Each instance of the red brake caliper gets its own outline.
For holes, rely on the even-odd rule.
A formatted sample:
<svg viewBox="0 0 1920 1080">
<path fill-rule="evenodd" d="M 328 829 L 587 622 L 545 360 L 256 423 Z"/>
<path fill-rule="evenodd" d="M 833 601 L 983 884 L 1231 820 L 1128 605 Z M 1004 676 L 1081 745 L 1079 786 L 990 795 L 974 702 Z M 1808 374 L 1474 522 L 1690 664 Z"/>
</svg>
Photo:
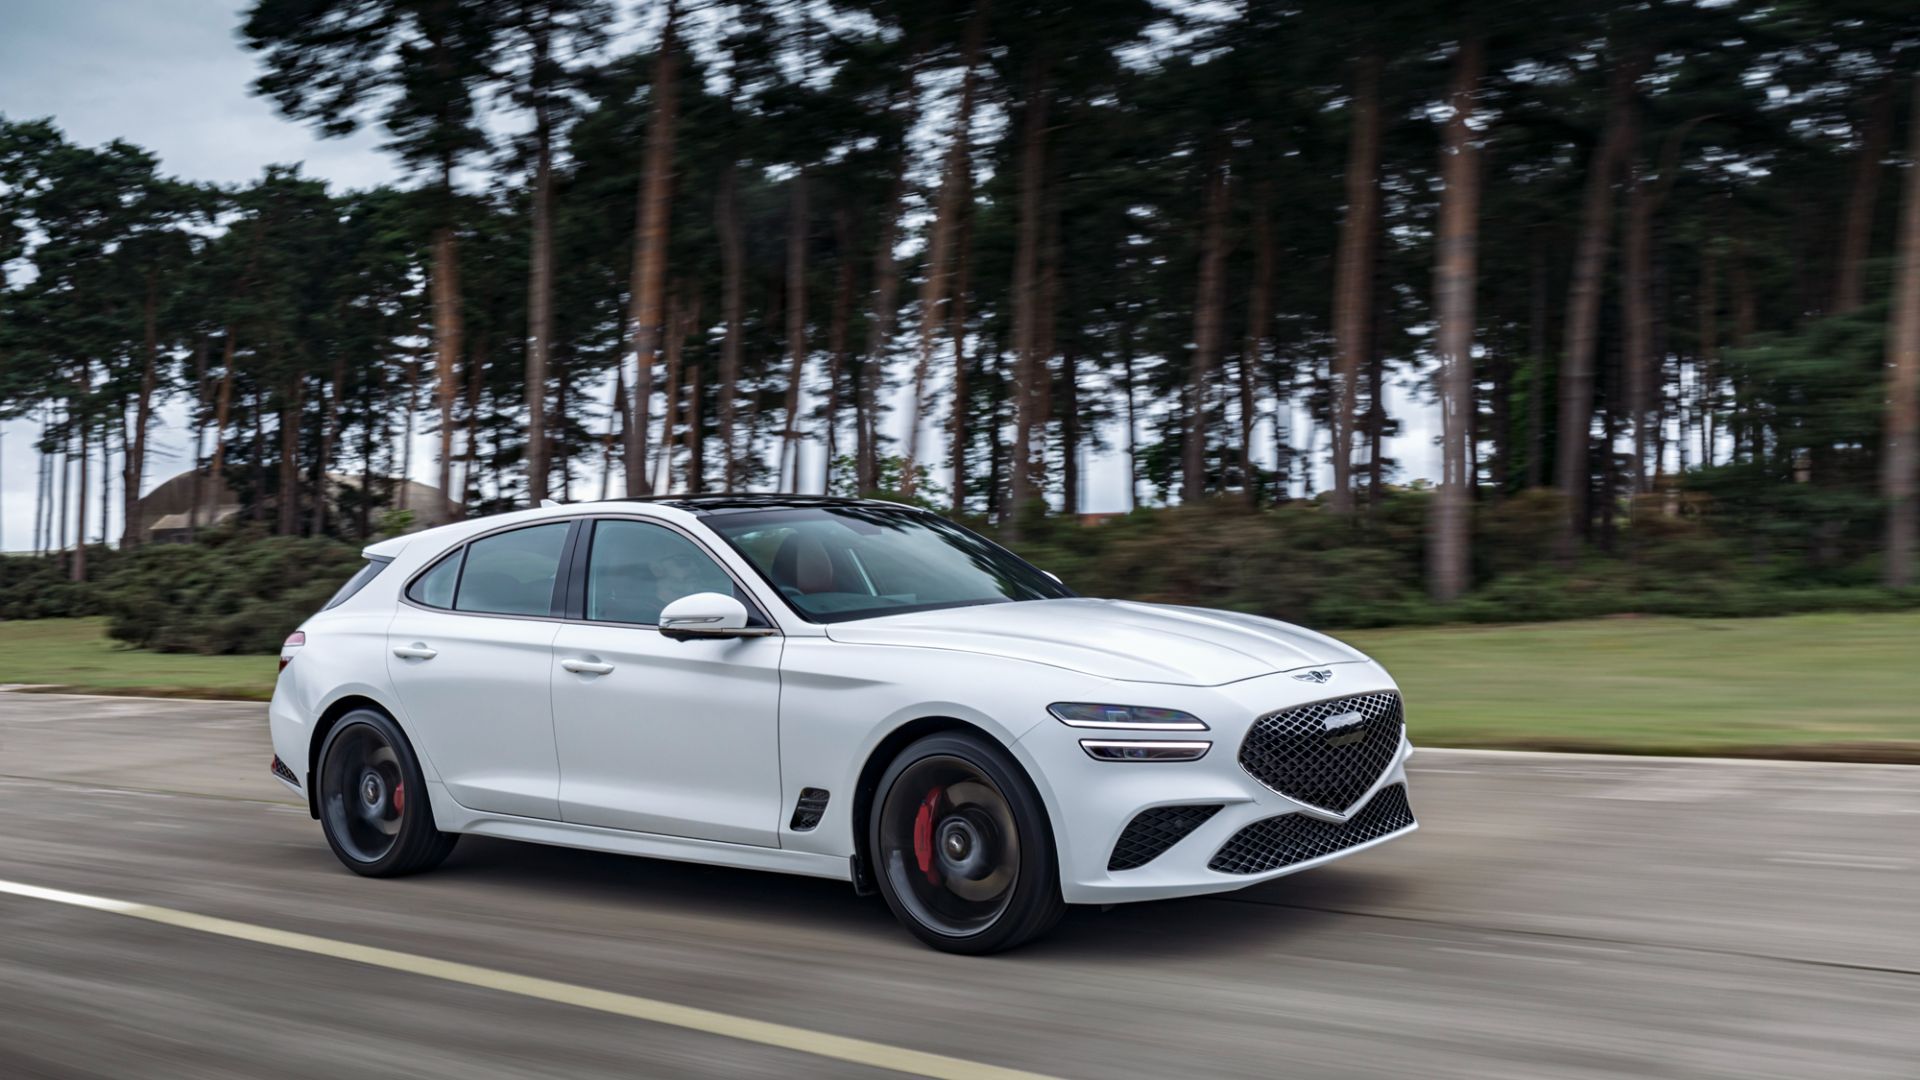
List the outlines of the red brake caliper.
<svg viewBox="0 0 1920 1080">
<path fill-rule="evenodd" d="M 396 817 L 404 813 L 405 795 L 404 782 L 395 786 L 391 801 Z"/>
<path fill-rule="evenodd" d="M 940 876 L 933 862 L 933 820 L 934 808 L 944 792 L 944 785 L 931 788 L 918 806 L 913 828 L 914 848 L 918 869 L 927 876 L 930 883 L 939 884 Z"/>
</svg>

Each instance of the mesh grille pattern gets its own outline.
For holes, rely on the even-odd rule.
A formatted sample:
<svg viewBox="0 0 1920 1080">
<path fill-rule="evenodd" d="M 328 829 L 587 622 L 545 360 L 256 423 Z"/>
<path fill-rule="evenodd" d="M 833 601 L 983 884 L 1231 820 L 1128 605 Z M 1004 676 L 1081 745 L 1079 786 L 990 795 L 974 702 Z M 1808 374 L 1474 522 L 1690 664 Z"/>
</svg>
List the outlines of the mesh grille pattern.
<svg viewBox="0 0 1920 1080">
<path fill-rule="evenodd" d="M 1382 789 L 1363 809 L 1345 823 L 1326 822 L 1296 813 L 1256 821 L 1237 832 L 1210 860 L 1209 869 L 1229 874 L 1256 874 L 1340 851 L 1406 828 L 1415 822 L 1403 785 L 1397 784 Z"/>
<path fill-rule="evenodd" d="M 1108 866 L 1109 871 L 1134 869 L 1147 864 L 1208 820 L 1221 808 L 1216 805 L 1206 806 L 1174 806 L 1154 808 L 1141 812 L 1129 824 L 1115 845 Z"/>
<path fill-rule="evenodd" d="M 1403 724 L 1399 695 L 1388 692 L 1344 697 L 1272 713 L 1256 720 L 1242 744 L 1238 760 L 1250 774 L 1277 793 L 1329 812 L 1342 813 L 1370 788 L 1388 766 L 1399 746 Z M 1328 722 L 1357 713 L 1361 719 L 1328 727 Z"/>
</svg>

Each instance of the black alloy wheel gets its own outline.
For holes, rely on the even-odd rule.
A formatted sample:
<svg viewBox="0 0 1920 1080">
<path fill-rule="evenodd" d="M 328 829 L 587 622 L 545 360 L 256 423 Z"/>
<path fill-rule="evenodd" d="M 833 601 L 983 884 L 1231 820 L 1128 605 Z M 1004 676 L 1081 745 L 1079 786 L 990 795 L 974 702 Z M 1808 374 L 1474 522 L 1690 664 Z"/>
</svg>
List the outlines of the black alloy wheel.
<svg viewBox="0 0 1920 1080">
<path fill-rule="evenodd" d="M 901 752 L 881 779 L 870 824 L 870 850 L 875 856 L 877 884 L 892 910 L 922 941 L 944 951 L 977 954 L 1005 950 L 1047 931 L 1063 913 L 1056 854 L 1043 806 L 1020 767 L 999 747 L 972 735 L 952 733 L 924 738 Z"/>
<path fill-rule="evenodd" d="M 389 717 L 372 710 L 357 710 L 341 718 L 329 732 L 321 748 L 315 782 L 323 831 L 337 858 L 356 873 L 376 877 L 397 876 L 431 868 L 447 858 L 458 836 L 440 832 L 434 822 L 419 764 L 403 733 Z"/>
</svg>

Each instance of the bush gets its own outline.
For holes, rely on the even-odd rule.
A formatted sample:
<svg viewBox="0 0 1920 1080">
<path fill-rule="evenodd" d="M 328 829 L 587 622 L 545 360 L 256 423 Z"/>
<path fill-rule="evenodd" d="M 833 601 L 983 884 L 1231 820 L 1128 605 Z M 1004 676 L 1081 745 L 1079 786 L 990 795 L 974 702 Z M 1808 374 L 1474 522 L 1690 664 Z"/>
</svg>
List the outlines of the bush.
<svg viewBox="0 0 1920 1080">
<path fill-rule="evenodd" d="M 99 573 L 112 568 L 118 553 L 111 548 L 90 546 L 87 550 L 89 573 L 94 581 L 72 582 L 68 575 L 68 558 L 22 555 L 0 556 L 0 620 L 75 617 L 95 615 L 101 612 L 96 582 Z"/>
<path fill-rule="evenodd" d="M 109 633 L 116 639 L 156 651 L 210 654 L 276 652 L 287 634 L 318 609 L 362 563 L 356 547 L 339 541 L 215 533 L 196 543 L 149 546 L 123 554 L 96 587 L 102 608 L 110 616 Z"/>
<path fill-rule="evenodd" d="M 1244 611 L 1314 626 L 1345 629 L 1451 621 L 1528 622 L 1633 614 L 1738 617 L 1839 609 L 1874 610 L 1920 606 L 1920 590 L 1891 591 L 1874 585 L 1871 560 L 1833 561 L 1830 554 L 1756 534 L 1719 513 L 1669 517 L 1650 504 L 1622 527 L 1611 552 L 1592 552 L 1571 566 L 1554 557 L 1563 506 L 1551 492 L 1528 493 L 1477 508 L 1474 535 L 1475 588 L 1453 605 L 1436 605 L 1425 593 L 1425 522 L 1431 494 L 1400 490 L 1372 510 L 1344 519 L 1317 502 L 1297 502 L 1253 512 L 1232 499 L 1167 509 L 1141 510 L 1090 528 L 1060 517 L 1030 523 L 1007 545 L 1090 594 Z"/>
</svg>

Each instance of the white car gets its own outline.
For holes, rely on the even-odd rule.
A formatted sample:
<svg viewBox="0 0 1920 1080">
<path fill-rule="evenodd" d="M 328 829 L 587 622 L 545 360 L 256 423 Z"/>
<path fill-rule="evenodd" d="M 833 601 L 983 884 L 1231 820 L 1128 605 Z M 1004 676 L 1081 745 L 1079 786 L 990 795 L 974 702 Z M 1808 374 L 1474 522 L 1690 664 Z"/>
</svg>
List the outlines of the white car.
<svg viewBox="0 0 1920 1080">
<path fill-rule="evenodd" d="M 886 502 L 789 496 L 697 496 L 546 507 L 454 524 L 367 547 L 368 564 L 286 643 L 270 712 L 274 775 L 305 799 L 341 862 L 368 877 L 399 875 L 439 864 L 462 833 L 840 879 L 879 892 L 909 930 L 937 949 L 978 954 L 1006 948 L 1045 932 L 1070 904 L 1105 904 L 1224 892 L 1322 864 L 1415 830 L 1403 773 L 1409 752 L 1396 685 L 1374 661 L 1331 638 L 1270 619 L 1216 611 L 1081 597 L 1008 551 L 931 513 Z"/>
</svg>

